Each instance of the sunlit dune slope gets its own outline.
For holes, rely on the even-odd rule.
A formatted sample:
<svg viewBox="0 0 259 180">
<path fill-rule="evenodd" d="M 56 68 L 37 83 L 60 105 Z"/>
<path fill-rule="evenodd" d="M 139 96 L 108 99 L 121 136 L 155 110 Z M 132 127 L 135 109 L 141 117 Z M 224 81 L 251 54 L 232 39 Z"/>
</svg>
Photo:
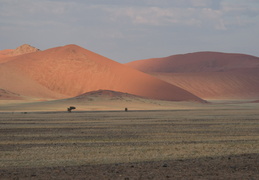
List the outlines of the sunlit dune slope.
<svg viewBox="0 0 259 180">
<path fill-rule="evenodd" d="M 11 57 L 10 56 L 7 62 L 0 64 L 0 73 L 10 73 L 5 77 L 5 81 L 7 81 L 11 84 L 19 79 L 26 79 L 18 86 L 22 89 L 27 87 L 27 80 L 34 82 L 52 92 L 63 95 L 67 97 L 72 97 L 91 91 L 102 89 L 111 90 L 129 93 L 145 97 L 157 99 L 183 101 L 198 101 L 203 102 L 203 100 L 196 96 L 180 88 L 165 82 L 146 74 L 111 60 L 107 58 L 75 45 L 68 45 L 62 47 L 52 48 L 47 50 Z M 13 92 L 18 92 L 10 87 L 11 86 L 5 83 L 4 85 L 10 88 L 4 88 Z M 12 74 L 13 72 L 16 77 Z"/>
<path fill-rule="evenodd" d="M 25 54 L 32 53 L 39 51 L 40 51 L 40 50 L 34 47 L 27 44 L 24 44 L 20 46 L 15 49 L 9 49 L 1 50 L 0 53 L 0 63 L 2 63 L 6 62 L 10 60 L 8 57 L 16 56 Z"/>
<path fill-rule="evenodd" d="M 65 98 L 66 96 L 60 94 L 52 91 L 40 84 L 29 76 L 24 73 L 15 66 L 9 66 L 8 64 L 4 63 L 0 65 L 0 75 L 1 73 L 0 80 L 0 88 L 14 93 L 19 95 L 28 97 L 29 98 L 45 98 L 49 99 Z"/>
<path fill-rule="evenodd" d="M 13 49 L 3 49 L 5 50 L 0 50 L 0 55 L 6 55 L 6 56 L 10 54 L 10 53 L 14 51 Z"/>
<path fill-rule="evenodd" d="M 192 53 L 180 55 L 176 55 L 163 58 L 158 58 L 136 61 L 126 64 L 131 67 L 150 74 L 160 79 L 182 88 L 196 95 L 205 99 L 234 99 L 259 98 L 259 58 L 257 57 L 241 54 L 234 54 L 211 52 L 199 52 L 197 53 Z"/>
<path fill-rule="evenodd" d="M 5 62 L 7 61 L 4 59 L 8 59 L 6 58 L 11 56 L 9 54 L 14 51 L 11 49 L 7 49 L 5 50 L 1 50 L 0 53 L 0 63 Z"/>
<path fill-rule="evenodd" d="M 24 98 L 18 94 L 8 91 L 4 89 L 0 89 L 0 100 L 21 100 Z"/>
</svg>

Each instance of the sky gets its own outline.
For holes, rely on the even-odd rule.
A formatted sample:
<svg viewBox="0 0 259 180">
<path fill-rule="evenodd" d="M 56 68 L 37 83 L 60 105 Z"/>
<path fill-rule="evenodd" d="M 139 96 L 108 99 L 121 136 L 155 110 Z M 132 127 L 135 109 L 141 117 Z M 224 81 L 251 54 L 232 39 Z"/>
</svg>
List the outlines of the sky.
<svg viewBox="0 0 259 180">
<path fill-rule="evenodd" d="M 202 51 L 211 51 L 249 54 L 259 57 L 259 0 L 72 0 L 0 0 L 0 50 L 7 49 L 14 49 L 23 44 L 29 44 L 42 50 L 59 46 L 70 44 L 75 44 L 121 63 L 125 63 L 136 60 L 160 57 Z"/>
</svg>

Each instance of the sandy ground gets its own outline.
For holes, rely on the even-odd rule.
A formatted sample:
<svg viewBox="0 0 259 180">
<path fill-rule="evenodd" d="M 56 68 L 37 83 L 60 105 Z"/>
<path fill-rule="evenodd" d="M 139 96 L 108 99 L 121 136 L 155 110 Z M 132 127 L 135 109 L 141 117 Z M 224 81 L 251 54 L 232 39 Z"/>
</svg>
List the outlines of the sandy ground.
<svg viewBox="0 0 259 180">
<path fill-rule="evenodd" d="M 110 91 L 114 93 L 111 95 L 101 94 L 108 91 L 94 91 L 93 94 L 87 95 L 82 95 L 77 97 L 65 99 L 44 101 L 39 99 L 33 99 L 33 98 L 22 100 L 0 100 L 0 112 L 29 112 L 62 111 L 66 111 L 68 107 L 72 106 L 76 106 L 76 111 L 123 111 L 126 107 L 130 110 L 156 110 L 189 109 L 206 108 L 207 104 L 195 102 L 175 101 L 165 101 L 143 98 L 138 96 L 112 91 Z"/>
<path fill-rule="evenodd" d="M 0 112 L 0 179 L 133 179 L 259 179 L 259 118 L 258 103 L 223 104 L 219 101 L 217 104 L 196 106 L 184 104 L 185 108 L 177 108 L 169 110 L 119 111 L 77 111 L 71 113 L 54 111 L 38 112 Z"/>
<path fill-rule="evenodd" d="M 150 162 L 134 163 L 123 163 L 103 165 L 92 165 L 70 166 L 39 168 L 19 168 L 1 169 L 0 171 L 1 179 L 94 179 L 121 179 L 125 180 L 136 179 L 230 179 L 249 179 L 254 180 L 259 178 L 259 154 L 244 154 L 244 155 L 220 157 L 214 157 L 194 159 Z"/>
</svg>

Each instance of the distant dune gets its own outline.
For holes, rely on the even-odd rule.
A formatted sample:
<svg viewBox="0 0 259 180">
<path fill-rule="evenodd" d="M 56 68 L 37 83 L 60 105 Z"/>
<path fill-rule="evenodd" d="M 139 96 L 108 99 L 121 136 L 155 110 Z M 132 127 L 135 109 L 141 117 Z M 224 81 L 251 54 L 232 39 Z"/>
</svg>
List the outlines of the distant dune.
<svg viewBox="0 0 259 180">
<path fill-rule="evenodd" d="M 115 91 L 107 90 L 98 90 L 96 91 L 91 91 L 75 97 L 55 100 L 43 101 L 29 101 L 19 100 L 15 101 L 8 99 L 3 99 L 0 103 L 0 112 L 30 112 L 41 111 L 45 112 L 52 111 L 61 111 L 66 112 L 68 107 L 73 106 L 77 108 L 74 111 L 102 111 L 106 110 L 108 111 L 112 110 L 119 111 L 124 111 L 127 107 L 128 111 L 137 110 L 161 110 L 190 109 L 203 108 L 209 107 L 204 103 L 188 101 L 169 101 L 157 100 L 146 98 L 132 94 Z"/>
<path fill-rule="evenodd" d="M 91 91 L 102 89 L 123 92 L 154 99 L 180 101 L 193 101 L 204 102 L 202 99 L 192 94 L 187 91 L 129 67 L 116 62 L 90 51 L 75 45 L 68 45 L 66 46 L 53 48 L 43 51 L 37 51 L 20 55 L 9 57 L 5 60 L 5 63 L 0 63 L 0 73 L 5 75 L 0 77 L 0 84 L 2 88 L 22 95 L 44 98 L 54 98 L 58 99 L 68 97 L 73 97 Z"/>
<path fill-rule="evenodd" d="M 115 91 L 107 90 L 99 90 L 95 91 L 91 91 L 75 97 L 56 101 L 61 102 L 78 106 L 78 108 L 82 108 L 94 110 L 103 109 L 113 109 L 124 110 L 126 107 L 132 110 L 133 109 L 153 109 L 151 108 L 159 109 L 161 105 L 160 102 L 165 103 L 170 102 L 172 101 L 162 101 L 145 98 L 135 95 L 132 94 Z"/>
<path fill-rule="evenodd" d="M 8 57 L 16 56 L 26 54 L 35 52 L 40 51 L 40 50 L 34 47 L 27 44 L 24 44 L 20 46 L 15 49 L 11 49 L 1 50 L 0 53 L 0 63 L 6 62 L 10 60 Z"/>
<path fill-rule="evenodd" d="M 211 52 L 199 52 L 195 53 L 192 53 L 180 55 L 176 55 L 163 58 L 157 58 L 135 61 L 127 64 L 127 65 L 143 72 L 148 73 L 160 79 L 184 89 L 202 98 L 207 99 L 251 99 L 259 97 L 259 58 L 257 57 L 241 54 L 234 54 Z"/>
<path fill-rule="evenodd" d="M 40 51 L 40 50 L 32 46 L 27 44 L 24 44 L 20 46 L 16 48 L 16 49 L 9 53 L 9 55 L 14 56 L 21 55 L 29 53 L 31 53 L 35 52 Z"/>
<path fill-rule="evenodd" d="M 93 91 L 85 93 L 75 97 L 74 97 L 70 99 L 78 99 L 82 100 L 86 99 L 87 100 L 93 98 L 109 99 L 112 100 L 120 100 L 129 98 L 130 99 L 135 99 L 144 98 L 140 96 L 138 96 L 131 94 L 120 92 L 108 90 L 96 90 L 98 91 Z"/>
<path fill-rule="evenodd" d="M 198 52 L 194 53 L 191 53 L 171 56 L 162 58 L 155 58 L 143 60 L 134 61 L 126 64 L 143 72 L 149 72 L 178 73 L 183 73 L 206 72 L 221 72 L 239 69 L 248 68 L 259 68 L 259 58 L 254 56 L 239 54 L 224 53 L 216 52 Z"/>
</svg>

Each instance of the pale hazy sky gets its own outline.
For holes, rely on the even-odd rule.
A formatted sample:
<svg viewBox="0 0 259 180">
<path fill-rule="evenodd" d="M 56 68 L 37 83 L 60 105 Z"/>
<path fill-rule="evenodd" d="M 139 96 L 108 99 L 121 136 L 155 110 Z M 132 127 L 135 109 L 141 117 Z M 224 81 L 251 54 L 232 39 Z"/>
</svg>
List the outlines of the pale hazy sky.
<svg viewBox="0 0 259 180">
<path fill-rule="evenodd" d="M 72 0 L 0 0 L 0 49 L 13 49 L 25 43 L 29 44 L 43 50 L 54 47 L 69 44 L 76 44 L 85 48 L 122 63 L 140 59 L 169 56 L 175 54 L 186 53 L 200 51 L 215 51 L 237 53 L 242 53 L 259 56 L 259 0 Z"/>
</svg>

